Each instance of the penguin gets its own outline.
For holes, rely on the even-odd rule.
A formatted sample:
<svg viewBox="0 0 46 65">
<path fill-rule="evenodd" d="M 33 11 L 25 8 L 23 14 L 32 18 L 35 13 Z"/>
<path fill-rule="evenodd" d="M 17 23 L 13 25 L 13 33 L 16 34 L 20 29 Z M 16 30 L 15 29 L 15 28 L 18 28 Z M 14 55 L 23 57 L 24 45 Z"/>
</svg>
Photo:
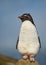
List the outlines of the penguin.
<svg viewBox="0 0 46 65">
<path fill-rule="evenodd" d="M 41 47 L 41 43 L 40 38 L 37 31 L 36 26 L 31 15 L 29 13 L 25 13 L 20 16 L 17 17 L 20 19 L 21 19 L 22 23 L 20 30 L 20 32 L 17 40 L 16 49 L 18 49 L 19 53 L 22 54 L 23 58 L 24 59 L 28 59 L 32 62 L 36 61 L 35 60 L 35 57 L 38 53 Z"/>
</svg>

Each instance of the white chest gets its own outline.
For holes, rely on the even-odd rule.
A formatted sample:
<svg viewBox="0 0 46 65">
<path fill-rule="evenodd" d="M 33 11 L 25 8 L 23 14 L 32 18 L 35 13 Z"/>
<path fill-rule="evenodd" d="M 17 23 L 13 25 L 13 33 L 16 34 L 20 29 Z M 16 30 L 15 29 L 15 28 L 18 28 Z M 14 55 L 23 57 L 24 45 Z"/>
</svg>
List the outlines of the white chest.
<svg viewBox="0 0 46 65">
<path fill-rule="evenodd" d="M 25 21 L 22 25 L 21 27 L 20 34 L 20 39 L 19 39 L 21 43 L 27 43 L 25 44 L 30 43 L 34 43 L 38 41 L 37 38 L 37 34 L 35 26 L 30 22 L 29 21 Z"/>
<path fill-rule="evenodd" d="M 19 50 L 21 47 L 21 51 L 23 49 L 24 50 L 25 48 L 26 52 L 28 50 L 29 51 L 30 49 L 30 52 L 33 48 L 34 50 L 34 45 L 36 49 L 37 49 L 39 45 L 38 40 L 36 29 L 34 25 L 29 21 L 25 21 L 25 23 L 24 21 L 21 27 L 19 38 L 19 43 L 18 44 Z"/>
</svg>

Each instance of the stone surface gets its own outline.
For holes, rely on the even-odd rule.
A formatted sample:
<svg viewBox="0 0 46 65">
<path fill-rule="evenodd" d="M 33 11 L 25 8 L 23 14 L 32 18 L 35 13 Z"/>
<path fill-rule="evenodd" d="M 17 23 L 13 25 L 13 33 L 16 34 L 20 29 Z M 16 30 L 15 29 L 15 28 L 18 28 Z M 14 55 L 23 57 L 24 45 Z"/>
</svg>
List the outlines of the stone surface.
<svg viewBox="0 0 46 65">
<path fill-rule="evenodd" d="M 15 64 L 18 65 L 38 65 L 40 64 L 36 61 L 34 62 L 30 62 L 27 58 L 27 60 L 19 59 L 21 60 L 17 60 L 19 61 Z"/>
<path fill-rule="evenodd" d="M 1 55 L 0 56 L 0 65 L 16 65 L 17 60 L 13 58 L 7 57 L 9 56 Z"/>
<path fill-rule="evenodd" d="M 2 55 L 0 55 L 0 65 L 38 65 L 40 64 L 36 61 L 34 62 L 30 62 L 27 58 L 27 60 L 22 59 L 18 60 L 12 58 Z"/>
</svg>

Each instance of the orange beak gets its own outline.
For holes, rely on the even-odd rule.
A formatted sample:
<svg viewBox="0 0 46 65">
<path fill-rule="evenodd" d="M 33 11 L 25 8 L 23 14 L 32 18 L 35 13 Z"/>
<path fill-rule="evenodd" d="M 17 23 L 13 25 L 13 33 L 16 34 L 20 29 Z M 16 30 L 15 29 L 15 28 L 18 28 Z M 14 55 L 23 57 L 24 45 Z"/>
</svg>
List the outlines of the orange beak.
<svg viewBox="0 0 46 65">
<path fill-rule="evenodd" d="M 24 17 L 20 16 L 18 16 L 19 19 L 20 17 L 20 19 Z"/>
</svg>

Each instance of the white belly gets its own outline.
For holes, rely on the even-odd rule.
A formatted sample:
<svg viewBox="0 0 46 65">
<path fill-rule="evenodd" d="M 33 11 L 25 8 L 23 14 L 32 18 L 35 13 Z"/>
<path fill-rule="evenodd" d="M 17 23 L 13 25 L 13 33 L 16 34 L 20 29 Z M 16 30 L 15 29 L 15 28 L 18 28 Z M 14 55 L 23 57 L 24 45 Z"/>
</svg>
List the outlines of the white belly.
<svg viewBox="0 0 46 65">
<path fill-rule="evenodd" d="M 24 23 L 23 21 L 21 28 L 19 38 L 18 49 L 21 54 L 27 53 L 28 54 L 35 54 L 36 55 L 38 53 L 39 49 L 39 45 L 38 38 L 35 26 L 29 21 L 25 21 Z"/>
</svg>

